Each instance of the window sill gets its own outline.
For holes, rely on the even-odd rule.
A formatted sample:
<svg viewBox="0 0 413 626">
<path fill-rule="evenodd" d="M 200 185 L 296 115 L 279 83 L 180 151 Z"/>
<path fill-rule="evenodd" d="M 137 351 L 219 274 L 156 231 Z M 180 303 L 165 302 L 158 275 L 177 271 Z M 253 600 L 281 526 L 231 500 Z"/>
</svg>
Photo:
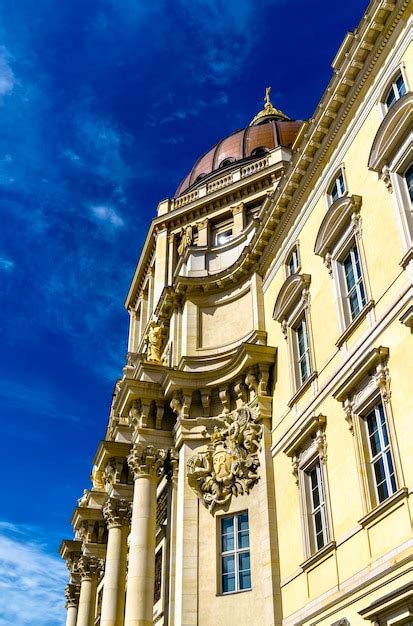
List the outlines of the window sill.
<svg viewBox="0 0 413 626">
<path fill-rule="evenodd" d="M 234 591 L 229 592 L 225 593 L 218 593 L 217 592 L 216 597 L 224 597 L 236 595 L 241 594 L 252 591 L 252 587 L 249 587 L 251 588 Z"/>
<path fill-rule="evenodd" d="M 363 308 L 359 313 L 344 331 L 336 342 L 335 346 L 336 345 L 339 349 L 343 344 L 350 336 L 366 316 L 369 311 L 372 310 L 375 304 L 374 300 L 369 300 Z"/>
<path fill-rule="evenodd" d="M 393 506 L 397 509 L 396 505 L 400 503 L 401 500 L 406 499 L 408 494 L 408 490 L 405 486 L 394 493 L 394 494 L 378 505 L 371 511 L 365 515 L 360 519 L 358 523 L 364 528 L 368 526 L 374 522 L 375 523 L 386 516 L 391 510 Z"/>
<path fill-rule="evenodd" d="M 298 389 L 292 397 L 287 403 L 289 408 L 291 408 L 298 400 L 301 396 L 310 386 L 312 382 L 316 379 L 318 375 L 317 371 L 313 371 L 300 387 Z"/>
<path fill-rule="evenodd" d="M 336 541 L 330 541 L 329 543 L 312 555 L 299 566 L 304 571 L 308 570 L 319 564 L 333 552 L 336 548 Z"/>
<path fill-rule="evenodd" d="M 413 247 L 410 247 L 410 248 L 403 257 L 400 263 L 400 265 L 405 271 L 409 264 L 413 259 Z"/>
</svg>

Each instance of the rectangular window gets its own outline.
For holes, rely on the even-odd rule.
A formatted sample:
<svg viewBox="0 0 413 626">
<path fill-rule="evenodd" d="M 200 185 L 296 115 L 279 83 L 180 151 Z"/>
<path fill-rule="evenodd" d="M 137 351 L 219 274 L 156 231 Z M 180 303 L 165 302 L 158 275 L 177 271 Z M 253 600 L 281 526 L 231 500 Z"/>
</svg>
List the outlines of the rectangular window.
<svg viewBox="0 0 413 626">
<path fill-rule="evenodd" d="M 306 317 L 304 315 L 295 327 L 294 330 L 296 346 L 296 371 L 297 381 L 299 386 L 305 382 L 309 376 L 311 371 L 310 360 L 310 355 L 308 333 Z"/>
<path fill-rule="evenodd" d="M 221 543 L 221 590 L 223 594 L 231 593 L 249 589 L 251 589 L 251 579 L 250 554 L 248 513 L 244 512 L 236 515 L 224 517 L 220 520 Z"/>
<path fill-rule="evenodd" d="M 342 262 L 344 274 L 346 290 L 346 297 L 351 321 L 355 318 L 361 310 L 366 305 L 366 298 L 358 251 L 356 245 L 353 245 Z"/>
<path fill-rule="evenodd" d="M 332 203 L 333 202 L 337 201 L 336 200 L 344 195 L 346 190 L 345 188 L 344 177 L 342 172 L 340 172 L 337 176 L 331 188 L 330 194 Z"/>
<path fill-rule="evenodd" d="M 382 402 L 379 402 L 365 418 L 369 448 L 369 458 L 371 477 L 374 484 L 378 503 L 382 502 L 396 491 L 396 484 L 393 460 L 390 446 L 386 416 L 384 410 Z"/>
<path fill-rule="evenodd" d="M 328 533 L 325 496 L 322 470 L 319 459 L 310 469 L 306 471 L 306 490 L 310 539 L 310 543 L 312 552 L 316 552 L 328 543 Z"/>
</svg>

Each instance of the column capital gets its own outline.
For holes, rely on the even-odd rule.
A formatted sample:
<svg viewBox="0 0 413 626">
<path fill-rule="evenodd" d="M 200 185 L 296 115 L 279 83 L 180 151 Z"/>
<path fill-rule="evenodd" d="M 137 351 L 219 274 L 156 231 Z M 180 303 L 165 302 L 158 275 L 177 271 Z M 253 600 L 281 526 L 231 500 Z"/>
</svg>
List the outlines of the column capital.
<svg viewBox="0 0 413 626">
<path fill-rule="evenodd" d="M 66 608 L 73 607 L 78 607 L 80 592 L 80 585 L 71 584 L 69 583 L 65 588 Z"/>
<path fill-rule="evenodd" d="M 157 448 L 151 445 L 146 445 L 138 443 L 133 445 L 131 452 L 128 457 L 128 463 L 134 476 L 135 480 L 142 476 L 147 476 L 156 477 L 161 476 L 167 455 L 167 449 Z"/>
<path fill-rule="evenodd" d="M 131 518 L 131 503 L 124 499 L 114 498 L 108 498 L 104 504 L 102 510 L 103 515 L 107 525 L 108 529 L 116 527 L 127 526 L 130 524 Z"/>
<path fill-rule="evenodd" d="M 98 559 L 97 557 L 85 555 L 83 555 L 79 558 L 78 565 L 78 571 L 81 576 L 81 580 L 95 577 L 98 578 L 102 573 L 104 564 L 102 559 Z"/>
</svg>

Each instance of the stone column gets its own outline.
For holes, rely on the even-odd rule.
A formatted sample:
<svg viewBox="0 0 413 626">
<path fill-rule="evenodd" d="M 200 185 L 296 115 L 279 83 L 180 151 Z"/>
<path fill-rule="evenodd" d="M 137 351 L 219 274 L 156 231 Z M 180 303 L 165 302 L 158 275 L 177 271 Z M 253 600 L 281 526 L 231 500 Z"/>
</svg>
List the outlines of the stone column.
<svg viewBox="0 0 413 626">
<path fill-rule="evenodd" d="M 134 492 L 130 538 L 125 617 L 125 626 L 153 626 L 153 611 L 156 527 L 156 497 L 157 479 L 162 473 L 167 451 L 149 445 L 135 444 L 128 458 L 129 465 L 134 475 Z"/>
<path fill-rule="evenodd" d="M 95 616 L 96 595 L 98 579 L 102 569 L 102 561 L 92 556 L 83 555 L 79 560 L 78 565 L 78 570 L 81 576 L 81 584 L 77 619 L 76 626 L 94 626 Z"/>
<path fill-rule="evenodd" d="M 109 498 L 101 508 L 108 527 L 108 536 L 104 578 L 102 604 L 100 626 L 123 626 L 125 602 L 125 594 L 127 559 L 127 542 L 131 513 L 131 507 L 129 502 L 123 499 Z"/>
<path fill-rule="evenodd" d="M 67 612 L 66 622 L 66 626 L 76 626 L 78 610 L 79 599 L 80 589 L 79 585 L 69 584 L 65 587 L 66 606 Z"/>
</svg>

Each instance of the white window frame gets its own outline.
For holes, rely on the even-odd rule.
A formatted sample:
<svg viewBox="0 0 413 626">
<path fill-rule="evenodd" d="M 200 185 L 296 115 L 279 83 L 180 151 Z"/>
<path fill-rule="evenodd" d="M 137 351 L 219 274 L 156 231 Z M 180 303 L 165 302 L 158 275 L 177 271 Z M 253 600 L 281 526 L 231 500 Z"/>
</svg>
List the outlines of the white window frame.
<svg viewBox="0 0 413 626">
<path fill-rule="evenodd" d="M 384 112 L 387 113 L 391 108 L 402 96 L 406 94 L 408 90 L 408 86 L 404 72 L 402 71 L 402 67 L 399 67 L 393 74 L 392 78 L 390 80 L 387 84 L 382 96 L 381 101 Z M 400 93 L 399 88 L 397 85 L 397 82 L 400 77 L 403 83 L 404 93 Z M 388 106 L 387 102 L 391 92 L 393 92 L 394 98 L 393 102 Z"/>
<path fill-rule="evenodd" d="M 327 196 L 327 201 L 328 207 L 346 194 L 348 190 L 346 180 L 344 173 L 344 166 L 342 165 L 336 172 L 330 183 L 328 187 Z M 336 186 L 339 192 L 337 197 L 333 197 L 333 190 Z M 339 189 L 339 183 L 340 179 L 342 182 L 341 189 Z"/>
<path fill-rule="evenodd" d="M 404 484 L 402 468 L 398 451 L 397 441 L 391 404 L 390 376 L 388 367 L 389 349 L 383 347 L 373 349 L 354 363 L 348 376 L 333 393 L 333 397 L 342 402 L 345 414 L 350 430 L 354 437 L 355 450 L 363 509 L 365 515 L 387 500 L 395 493 L 394 491 L 384 500 L 380 503 L 374 475 L 371 467 L 372 459 L 366 420 L 375 407 L 381 403 L 386 422 L 389 443 L 394 472 L 396 491 Z"/>
<path fill-rule="evenodd" d="M 298 247 L 299 246 L 295 245 L 291 250 L 287 256 L 285 263 L 286 271 L 286 277 L 290 276 L 299 272 L 301 267 L 299 255 Z"/>
<path fill-rule="evenodd" d="M 224 596 L 251 590 L 252 588 L 251 565 L 251 541 L 250 524 L 248 512 L 244 510 L 234 514 L 221 516 L 218 518 L 219 556 L 219 593 Z M 234 567 L 235 589 L 228 591 L 224 591 L 224 585 L 223 583 L 225 574 L 223 570 L 223 563 L 224 557 L 234 556 Z M 232 550 L 223 550 L 223 521 L 226 519 L 232 519 L 234 532 L 234 545 Z M 240 574 L 242 570 L 239 569 L 239 556 L 242 554 L 248 554 L 249 558 L 249 574 L 251 583 L 249 587 L 240 588 Z M 240 517 L 246 515 L 248 524 L 248 547 L 240 548 L 238 544 L 240 531 L 238 525 Z"/>
<path fill-rule="evenodd" d="M 366 468 L 371 495 L 372 504 L 378 505 L 386 500 L 397 491 L 397 481 L 393 453 L 392 449 L 387 416 L 384 404 L 381 398 L 377 396 L 374 401 L 373 405 L 360 416 L 362 423 L 364 443 Z M 383 428 L 380 422 L 378 432 L 379 442 L 382 447 L 379 453 L 373 454 L 371 446 L 369 429 L 367 420 L 373 412 L 377 423 L 378 418 L 383 415 L 386 428 L 388 442 L 385 445 Z M 375 474 L 374 465 L 381 460 L 383 461 L 386 488 L 388 492 L 386 497 L 380 498 L 378 487 L 377 478 Z M 392 484 L 391 475 L 388 460 L 389 455 L 393 468 L 394 485 Z"/>
<path fill-rule="evenodd" d="M 318 455 L 303 471 L 304 486 L 306 503 L 306 509 L 307 527 L 310 551 L 312 555 L 325 547 L 329 541 L 329 533 L 327 507 L 326 497 L 325 480 L 323 465 Z M 315 507 L 313 499 L 313 488 L 311 482 L 311 476 L 314 471 L 316 472 L 317 486 L 319 497 L 319 505 Z M 321 525 L 321 530 L 323 541 L 322 545 L 318 545 L 315 516 L 320 513 Z"/>
<path fill-rule="evenodd" d="M 344 309 L 343 314 L 347 327 L 362 311 L 367 303 L 366 292 L 364 282 L 363 269 L 361 263 L 359 250 L 355 238 L 351 238 L 344 253 L 337 259 L 336 264 L 337 269 L 340 274 L 339 279 L 340 286 L 342 293 L 342 300 Z M 346 270 L 345 263 L 348 258 L 350 258 L 351 269 L 354 277 L 354 285 L 349 287 Z M 357 312 L 354 314 L 351 306 L 351 298 L 355 293 L 357 306 Z"/>
<path fill-rule="evenodd" d="M 234 223 L 233 218 L 231 218 L 212 226 L 212 241 L 213 247 L 221 247 L 225 245 L 231 241 L 234 237 Z M 225 237 L 225 241 L 220 241 L 220 237 Z"/>
<path fill-rule="evenodd" d="M 292 327 L 293 339 L 294 366 L 296 381 L 296 388 L 299 389 L 308 379 L 311 375 L 312 371 L 311 353 L 307 315 L 306 310 L 303 310 L 299 318 Z M 303 331 L 303 350 L 300 349 L 300 338 L 299 333 L 301 328 Z M 303 378 L 302 367 L 302 363 L 305 363 L 306 374 Z"/>
</svg>

